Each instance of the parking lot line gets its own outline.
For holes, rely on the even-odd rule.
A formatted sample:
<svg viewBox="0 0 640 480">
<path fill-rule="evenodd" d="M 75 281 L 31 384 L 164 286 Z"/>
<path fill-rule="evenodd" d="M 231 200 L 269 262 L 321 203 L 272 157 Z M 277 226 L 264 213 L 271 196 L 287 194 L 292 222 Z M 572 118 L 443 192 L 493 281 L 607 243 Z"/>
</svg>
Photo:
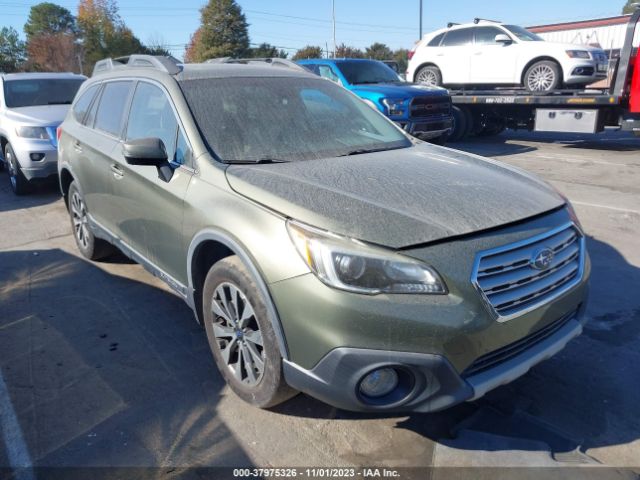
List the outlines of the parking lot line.
<svg viewBox="0 0 640 480">
<path fill-rule="evenodd" d="M 571 200 L 572 204 L 601 208 L 630 213 L 640 214 L 640 210 L 636 210 L 616 207 L 605 205 Z"/>
<path fill-rule="evenodd" d="M 15 470 L 15 477 L 19 480 L 35 480 L 32 468 L 32 462 L 18 421 L 3 377 L 0 370 L 0 428 L 11 468 Z"/>
</svg>

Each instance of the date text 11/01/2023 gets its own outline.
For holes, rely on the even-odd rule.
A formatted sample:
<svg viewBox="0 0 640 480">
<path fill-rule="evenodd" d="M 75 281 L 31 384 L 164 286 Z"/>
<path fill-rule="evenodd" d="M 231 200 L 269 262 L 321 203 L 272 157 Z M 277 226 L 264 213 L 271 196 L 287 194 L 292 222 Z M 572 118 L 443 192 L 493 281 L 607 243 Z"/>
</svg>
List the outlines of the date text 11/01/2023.
<svg viewBox="0 0 640 480">
<path fill-rule="evenodd" d="M 233 476 L 237 478 L 293 478 L 297 477 L 318 478 L 396 478 L 400 477 L 399 471 L 395 469 L 381 468 L 243 468 L 233 470 Z"/>
</svg>

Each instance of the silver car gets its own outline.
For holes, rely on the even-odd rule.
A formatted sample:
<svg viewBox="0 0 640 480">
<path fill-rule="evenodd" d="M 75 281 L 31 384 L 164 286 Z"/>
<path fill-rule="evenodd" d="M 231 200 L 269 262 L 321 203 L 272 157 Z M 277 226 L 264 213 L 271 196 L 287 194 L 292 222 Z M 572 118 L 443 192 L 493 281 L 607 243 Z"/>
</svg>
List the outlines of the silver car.
<svg viewBox="0 0 640 480">
<path fill-rule="evenodd" d="M 0 75 L 0 165 L 7 169 L 12 190 L 18 195 L 27 193 L 32 181 L 57 174 L 57 146 L 56 129 L 63 120 L 81 84 L 86 80 L 85 76 L 68 73 L 18 73 Z"/>
</svg>

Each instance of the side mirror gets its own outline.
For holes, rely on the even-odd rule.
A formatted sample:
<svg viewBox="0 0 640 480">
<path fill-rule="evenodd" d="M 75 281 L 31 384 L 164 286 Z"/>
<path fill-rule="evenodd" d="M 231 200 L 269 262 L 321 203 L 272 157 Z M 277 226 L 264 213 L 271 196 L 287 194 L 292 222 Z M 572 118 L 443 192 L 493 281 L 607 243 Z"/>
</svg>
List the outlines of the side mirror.
<svg viewBox="0 0 640 480">
<path fill-rule="evenodd" d="M 168 161 L 168 157 L 164 143 L 160 138 L 151 137 L 147 138 L 133 139 L 128 141 L 123 144 L 123 155 L 127 163 L 131 165 L 144 166 L 155 166 L 158 171 L 159 178 L 167 182 L 173 177 L 173 170 Z"/>
<path fill-rule="evenodd" d="M 494 39 L 494 42 L 497 43 L 506 44 L 504 45 L 513 43 L 513 41 L 508 35 L 504 34 L 497 34 Z"/>
</svg>

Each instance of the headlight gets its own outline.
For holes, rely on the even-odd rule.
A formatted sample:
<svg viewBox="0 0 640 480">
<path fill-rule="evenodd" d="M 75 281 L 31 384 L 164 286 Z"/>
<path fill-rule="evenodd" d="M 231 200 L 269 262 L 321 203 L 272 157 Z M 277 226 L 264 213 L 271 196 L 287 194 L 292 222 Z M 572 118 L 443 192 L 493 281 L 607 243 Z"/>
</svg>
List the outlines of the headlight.
<svg viewBox="0 0 640 480">
<path fill-rule="evenodd" d="M 406 99 L 395 99 L 383 98 L 381 101 L 383 105 L 387 108 L 388 114 L 394 116 L 403 115 L 405 110 L 405 105 Z"/>
<path fill-rule="evenodd" d="M 50 137 L 46 129 L 42 127 L 22 126 L 18 126 L 20 127 L 16 127 L 16 133 L 19 137 L 35 139 L 40 139 L 49 140 Z"/>
<path fill-rule="evenodd" d="M 569 57 L 572 58 L 590 59 L 591 57 L 588 51 L 578 50 L 567 50 L 566 52 Z"/>
<path fill-rule="evenodd" d="M 373 295 L 384 293 L 447 294 L 447 288 L 435 270 L 419 261 L 382 248 L 370 246 L 360 241 L 327 232 L 292 221 L 287 221 L 287 227 L 291 238 L 296 248 L 305 262 L 321 281 L 332 287 L 353 292 Z"/>
</svg>

